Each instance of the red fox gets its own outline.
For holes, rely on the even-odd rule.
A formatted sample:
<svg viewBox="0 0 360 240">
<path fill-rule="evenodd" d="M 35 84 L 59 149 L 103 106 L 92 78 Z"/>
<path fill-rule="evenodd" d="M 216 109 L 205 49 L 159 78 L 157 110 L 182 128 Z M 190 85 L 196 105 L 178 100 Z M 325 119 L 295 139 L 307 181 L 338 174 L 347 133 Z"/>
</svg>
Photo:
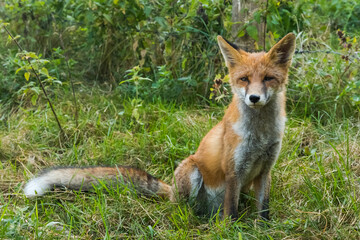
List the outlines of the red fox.
<svg viewBox="0 0 360 240">
<path fill-rule="evenodd" d="M 290 32 L 267 52 L 249 53 L 240 49 L 220 36 L 216 37 L 229 72 L 231 89 L 233 93 L 233 99 L 223 118 L 202 140 L 195 154 L 182 161 L 175 171 L 173 181 L 171 186 L 162 181 L 139 169 L 124 166 L 108 167 L 62 168 L 49 170 L 28 182 L 23 190 L 27 197 L 42 195 L 53 187 L 60 186 L 72 189 L 90 190 L 100 179 L 112 182 L 120 182 L 133 187 L 138 193 L 146 195 L 156 195 L 176 202 L 180 197 L 196 203 L 200 212 L 211 213 L 218 210 L 225 217 L 238 218 L 238 208 L 240 191 L 246 191 L 252 186 L 254 187 L 259 215 L 265 219 L 269 219 L 269 194 L 271 178 L 270 173 L 271 169 L 278 157 L 284 132 L 286 118 L 285 107 L 285 90 L 287 82 L 288 71 L 295 48 L 295 35 Z"/>
</svg>

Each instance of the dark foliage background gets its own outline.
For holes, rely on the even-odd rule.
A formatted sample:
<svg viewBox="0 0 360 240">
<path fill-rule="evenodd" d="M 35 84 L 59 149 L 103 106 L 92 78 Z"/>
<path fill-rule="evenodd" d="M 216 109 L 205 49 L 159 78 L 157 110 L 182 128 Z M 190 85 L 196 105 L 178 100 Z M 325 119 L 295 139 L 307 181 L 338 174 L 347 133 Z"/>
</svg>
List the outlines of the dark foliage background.
<svg viewBox="0 0 360 240">
<path fill-rule="evenodd" d="M 136 66 L 140 67 L 140 75 L 151 79 L 151 81 L 142 81 L 137 86 L 140 97 L 150 100 L 156 98 L 181 101 L 185 100 L 207 99 L 216 74 L 226 74 L 216 42 L 216 35 L 222 35 L 230 39 L 231 21 L 231 1 L 226 0 L 178 1 L 169 0 L 157 1 L 139 0 L 111 1 L 69 0 L 65 1 L 55 0 L 38 1 L 30 0 L 0 2 L 0 16 L 3 23 L 9 23 L 8 28 L 14 35 L 18 35 L 18 42 L 29 52 L 33 52 L 47 61 L 39 67 L 45 67 L 50 75 L 66 85 L 68 76 L 65 58 L 69 61 L 72 78 L 76 79 L 76 84 L 86 84 L 96 82 L 105 83 L 114 86 L 128 78 L 127 70 Z M 270 0 L 267 10 L 262 5 L 256 13 L 253 21 L 259 21 L 267 14 L 267 47 L 290 31 L 304 35 L 310 41 L 304 41 L 297 48 L 306 49 L 331 48 L 337 50 L 339 46 L 336 33 L 337 29 L 345 30 L 351 36 L 356 35 L 360 28 L 360 5 L 358 1 L 317 1 L 313 0 L 291 1 L 280 1 Z M 32 74 L 28 82 L 23 76 L 25 68 L 15 74 L 16 69 L 23 66 L 17 54 L 18 50 L 14 44 L 8 41 L 8 35 L 1 29 L 2 44 L 0 48 L 1 69 L 0 74 L 0 101 L 26 99 L 23 95 L 24 91 L 29 95 L 27 99 L 31 99 L 31 94 L 38 94 Z M 133 82 L 127 82 L 119 86 L 121 94 L 134 97 L 136 91 Z M 329 45 L 325 46 L 320 43 L 325 38 L 331 39 Z"/>
</svg>

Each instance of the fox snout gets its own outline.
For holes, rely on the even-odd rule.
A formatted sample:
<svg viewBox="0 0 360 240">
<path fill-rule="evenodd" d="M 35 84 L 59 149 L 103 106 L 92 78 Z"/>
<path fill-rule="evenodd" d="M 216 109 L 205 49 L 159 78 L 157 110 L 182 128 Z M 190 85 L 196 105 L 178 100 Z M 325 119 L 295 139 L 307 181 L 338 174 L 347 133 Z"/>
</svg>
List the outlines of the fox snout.
<svg viewBox="0 0 360 240">
<path fill-rule="evenodd" d="M 253 94 L 255 95 L 250 95 L 249 98 L 250 102 L 254 103 L 255 104 L 260 100 L 260 96 L 258 95 L 257 95 Z"/>
<path fill-rule="evenodd" d="M 245 84 L 241 82 L 242 85 L 233 85 L 232 87 L 236 95 L 245 102 L 245 104 L 251 108 L 260 108 L 264 106 L 268 103 L 270 99 L 273 94 L 273 89 L 266 87 L 266 84 L 260 81 L 261 82 L 249 82 L 249 81 L 245 83 Z"/>
<path fill-rule="evenodd" d="M 257 95 L 259 94 L 247 94 L 245 98 L 245 101 L 246 105 L 252 108 L 260 108 L 266 105 L 268 101 L 268 98 L 264 95 L 266 94 Z"/>
<path fill-rule="evenodd" d="M 232 86 L 232 89 L 234 93 L 235 94 L 249 107 L 251 108 L 258 109 L 264 106 L 269 102 L 271 97 L 273 94 L 273 89 L 269 88 L 262 87 L 260 88 L 256 88 L 250 85 L 248 86 Z"/>
<path fill-rule="evenodd" d="M 262 91 L 251 91 L 249 90 L 245 92 L 245 96 L 244 98 L 246 105 L 252 108 L 260 108 L 264 106 L 268 103 L 271 94 L 268 93 L 267 89 L 262 89 Z"/>
</svg>

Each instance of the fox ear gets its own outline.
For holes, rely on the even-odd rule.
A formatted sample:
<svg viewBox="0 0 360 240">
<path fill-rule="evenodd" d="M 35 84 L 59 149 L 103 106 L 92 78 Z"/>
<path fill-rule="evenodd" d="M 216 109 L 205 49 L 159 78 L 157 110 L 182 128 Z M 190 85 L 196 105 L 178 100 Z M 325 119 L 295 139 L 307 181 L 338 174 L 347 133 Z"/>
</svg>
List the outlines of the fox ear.
<svg viewBox="0 0 360 240">
<path fill-rule="evenodd" d="M 290 64 L 295 48 L 295 36 L 293 33 L 289 33 L 278 42 L 278 43 L 273 46 L 267 54 L 271 60 L 275 61 L 278 64 Z"/>
<path fill-rule="evenodd" d="M 226 63 L 227 67 L 234 66 L 236 62 L 238 62 L 241 56 L 238 46 L 228 41 L 221 36 L 219 36 L 221 35 L 217 36 L 218 44 L 219 46 Z"/>
</svg>

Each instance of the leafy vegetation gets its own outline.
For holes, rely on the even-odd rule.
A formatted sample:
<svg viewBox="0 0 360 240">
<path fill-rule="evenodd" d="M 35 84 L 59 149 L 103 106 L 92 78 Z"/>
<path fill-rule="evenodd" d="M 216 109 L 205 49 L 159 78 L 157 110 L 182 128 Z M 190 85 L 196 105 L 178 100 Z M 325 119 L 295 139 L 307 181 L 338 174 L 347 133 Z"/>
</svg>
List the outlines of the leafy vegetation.
<svg viewBox="0 0 360 240">
<path fill-rule="evenodd" d="M 103 238 L 184 239 L 194 238 L 207 239 L 278 239 L 282 238 L 325 239 L 360 239 L 360 129 L 360 78 L 358 58 L 360 1 L 317 0 L 283 1 L 269 0 L 268 8 L 260 7 L 255 22 L 267 13 L 267 48 L 288 32 L 297 33 L 297 49 L 304 54 L 296 54 L 290 71 L 287 102 L 288 122 L 280 157 L 274 169 L 270 205 L 271 219 L 267 226 L 258 221 L 252 192 L 241 205 L 239 222 L 231 223 L 216 216 L 211 219 L 197 217 L 186 203 L 173 204 L 167 201 L 141 198 L 125 188 L 100 186 L 91 193 L 59 191 L 38 199 L 26 199 L 22 193 L 23 183 L 44 168 L 61 165 L 131 165 L 141 168 L 170 183 L 174 169 L 183 158 L 195 152 L 203 136 L 222 118 L 225 107 L 231 97 L 224 66 L 216 42 L 216 35 L 220 34 L 230 38 L 231 1 L 178 1 L 115 1 L 55 1 L 8 0 L 0 4 L 1 29 L 0 114 L 0 238 L 10 239 L 33 238 L 75 238 L 80 239 Z M 68 138 L 61 137 L 57 124 L 26 58 L 39 73 Z M 25 50 L 20 52 L 3 29 L 4 24 Z M 70 79 L 74 83 L 79 107 L 75 112 Z M 78 124 L 74 119 L 78 113 Z"/>
<path fill-rule="evenodd" d="M 51 76 L 62 82 L 68 82 L 68 62 L 71 71 L 76 79 L 87 79 L 83 83 L 96 81 L 114 85 L 126 78 L 126 70 L 140 65 L 141 72 L 154 81 L 141 84 L 141 97 L 151 100 L 158 97 L 168 100 L 184 101 L 197 99 L 201 96 L 208 97 L 210 87 L 216 74 L 226 75 L 216 42 L 216 36 L 220 34 L 229 38 L 231 27 L 231 2 L 226 0 L 178 1 L 149 1 L 145 0 L 107 1 L 59 1 L 55 0 L 37 1 L 25 0 L 21 1 L 7 0 L 0 9 L 0 16 L 12 33 L 18 36 L 18 40 L 25 50 L 32 52 L 47 61 L 45 67 Z M 306 33 L 306 39 L 302 39 L 300 47 L 304 49 L 338 50 L 339 46 L 336 33 L 337 29 L 345 30 L 352 37 L 356 35 L 360 26 L 358 19 L 360 4 L 356 1 L 316 1 L 312 0 L 296 1 L 281 1 L 269 0 L 268 9 L 263 6 L 254 14 L 254 21 L 260 21 L 266 13 L 268 32 L 267 47 L 274 44 L 278 38 L 289 32 Z M 16 57 L 17 47 L 6 40 L 8 36 L 3 31 L 1 37 L 5 44 L 1 48 L 2 70 L 1 90 L 2 98 L 16 100 L 24 91 L 23 71 L 13 74 L 21 65 L 21 61 Z M 123 95 L 134 96 L 135 92 L 133 85 L 123 84 L 121 87 Z M 328 44 L 323 44 L 322 39 L 329 39 Z M 244 30 L 240 29 L 239 35 L 243 35 Z M 30 96 L 35 91 L 29 91 Z"/>
</svg>

